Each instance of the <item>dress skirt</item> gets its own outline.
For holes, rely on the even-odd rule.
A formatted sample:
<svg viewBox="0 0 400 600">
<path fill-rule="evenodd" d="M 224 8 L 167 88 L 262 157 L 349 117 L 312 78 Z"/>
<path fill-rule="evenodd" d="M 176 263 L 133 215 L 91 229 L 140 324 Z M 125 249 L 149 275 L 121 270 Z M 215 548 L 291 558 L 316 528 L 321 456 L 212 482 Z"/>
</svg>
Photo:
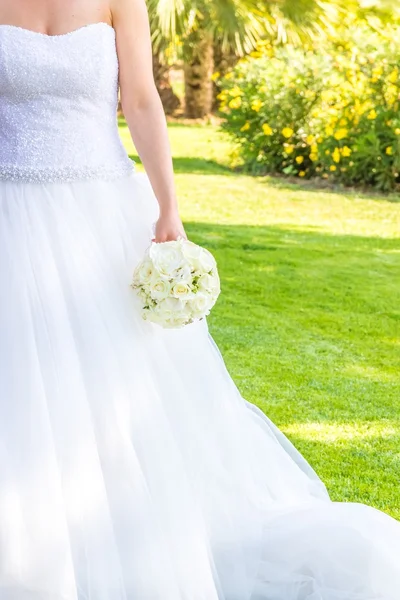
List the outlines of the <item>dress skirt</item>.
<svg viewBox="0 0 400 600">
<path fill-rule="evenodd" d="M 150 243 L 159 209 L 146 175 L 133 174 L 113 182 L 95 181 L 41 184 L 0 181 L 0 600 L 400 600 L 400 523 L 365 505 L 332 503 L 323 484 L 304 459 L 261 411 L 244 400 L 232 381 L 204 320 L 179 330 L 166 330 L 142 320 L 137 299 L 130 286 L 132 272 Z"/>
</svg>

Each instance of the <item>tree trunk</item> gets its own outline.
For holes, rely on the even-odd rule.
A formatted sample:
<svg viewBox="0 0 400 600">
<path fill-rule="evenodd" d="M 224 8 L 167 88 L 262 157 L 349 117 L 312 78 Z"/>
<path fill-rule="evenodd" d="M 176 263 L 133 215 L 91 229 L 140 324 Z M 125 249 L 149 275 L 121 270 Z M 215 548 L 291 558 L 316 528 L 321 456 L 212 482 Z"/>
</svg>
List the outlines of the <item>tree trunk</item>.
<svg viewBox="0 0 400 600">
<path fill-rule="evenodd" d="M 173 91 L 169 78 L 169 67 L 160 62 L 158 54 L 153 54 L 153 69 L 154 79 L 166 114 L 172 114 L 180 105 L 180 101 Z"/>
<path fill-rule="evenodd" d="M 220 90 L 218 86 L 218 81 L 219 79 L 223 78 L 230 70 L 234 68 L 239 59 L 233 51 L 229 52 L 223 52 L 221 44 L 218 40 L 214 44 L 214 72 L 218 74 L 218 80 L 214 82 L 213 83 L 213 110 L 217 110 L 219 106 L 219 102 L 216 96 L 219 94 Z"/>
<path fill-rule="evenodd" d="M 185 87 L 185 115 L 189 118 L 201 118 L 211 113 L 212 108 L 213 96 L 212 74 L 213 72 L 213 47 L 212 40 L 209 35 L 200 30 L 195 32 L 191 35 L 189 40 L 190 48 L 188 53 L 190 57 L 185 63 L 184 67 Z"/>
</svg>

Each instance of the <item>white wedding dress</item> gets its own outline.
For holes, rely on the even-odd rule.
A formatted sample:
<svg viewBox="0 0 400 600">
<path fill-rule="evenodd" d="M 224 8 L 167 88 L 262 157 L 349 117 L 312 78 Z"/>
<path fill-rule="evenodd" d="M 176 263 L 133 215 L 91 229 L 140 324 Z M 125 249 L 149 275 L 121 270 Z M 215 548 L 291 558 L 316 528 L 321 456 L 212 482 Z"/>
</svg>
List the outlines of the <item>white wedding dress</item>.
<svg viewBox="0 0 400 600">
<path fill-rule="evenodd" d="M 0 600 L 398 600 L 400 596 L 400 523 L 366 505 L 331 503 L 323 484 L 293 446 L 258 409 L 244 401 L 231 379 L 204 321 L 173 332 L 143 321 L 129 284 L 133 270 L 149 244 L 158 206 L 146 176 L 135 173 L 119 139 L 116 122 L 118 71 L 114 29 L 98 22 L 66 35 L 52 37 L 11 26 L 0 25 Z"/>
</svg>

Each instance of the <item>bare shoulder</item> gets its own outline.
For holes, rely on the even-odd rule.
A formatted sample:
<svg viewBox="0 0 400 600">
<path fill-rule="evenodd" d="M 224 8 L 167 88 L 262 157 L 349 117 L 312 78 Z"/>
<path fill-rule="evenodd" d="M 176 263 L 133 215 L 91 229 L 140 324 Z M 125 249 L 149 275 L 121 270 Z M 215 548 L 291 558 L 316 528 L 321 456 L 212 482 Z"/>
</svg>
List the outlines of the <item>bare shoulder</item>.
<svg viewBox="0 0 400 600">
<path fill-rule="evenodd" d="M 156 93 L 154 83 L 152 63 L 152 50 L 150 28 L 146 4 L 146 0 L 110 0 L 110 8 L 112 16 L 112 22 L 116 33 L 120 80 L 121 100 L 125 112 L 129 112 L 134 104 L 148 105 L 151 99 Z"/>
<path fill-rule="evenodd" d="M 110 4 L 110 10 L 112 17 L 114 23 L 128 22 L 137 21 L 147 17 L 147 9 L 145 0 L 109 0 Z"/>
</svg>

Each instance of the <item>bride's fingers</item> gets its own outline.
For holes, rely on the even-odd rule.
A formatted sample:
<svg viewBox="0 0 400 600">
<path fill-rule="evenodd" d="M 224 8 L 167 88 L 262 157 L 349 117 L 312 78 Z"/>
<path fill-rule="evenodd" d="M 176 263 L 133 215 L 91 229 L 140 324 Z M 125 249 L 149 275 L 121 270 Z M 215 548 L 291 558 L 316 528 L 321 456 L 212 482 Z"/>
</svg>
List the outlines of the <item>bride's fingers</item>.
<svg viewBox="0 0 400 600">
<path fill-rule="evenodd" d="M 152 242 L 160 243 L 168 241 L 176 241 L 181 239 L 185 240 L 189 239 L 184 231 L 183 231 L 179 233 L 174 233 L 162 235 L 163 234 L 157 234 L 152 238 Z"/>
</svg>

